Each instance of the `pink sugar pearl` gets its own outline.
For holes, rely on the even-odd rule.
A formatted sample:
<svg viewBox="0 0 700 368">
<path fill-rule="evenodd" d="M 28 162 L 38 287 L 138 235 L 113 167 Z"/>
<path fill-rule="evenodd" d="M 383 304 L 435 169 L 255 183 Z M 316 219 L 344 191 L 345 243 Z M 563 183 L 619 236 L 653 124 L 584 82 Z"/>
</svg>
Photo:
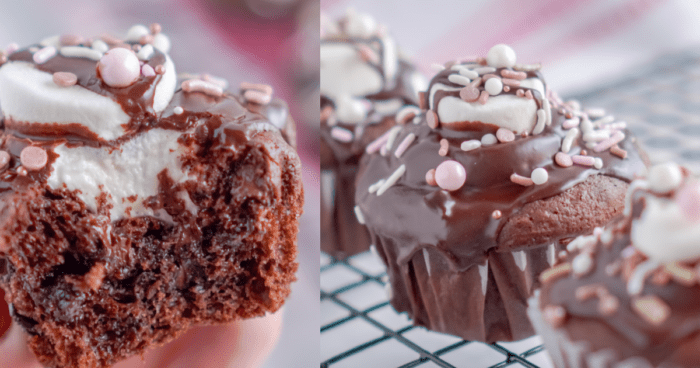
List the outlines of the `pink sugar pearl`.
<svg viewBox="0 0 700 368">
<path fill-rule="evenodd" d="M 133 51 L 122 48 L 114 48 L 105 53 L 98 63 L 98 70 L 103 81 L 109 86 L 119 88 L 127 87 L 135 83 L 139 76 L 141 71 L 141 67 L 138 59 L 136 55 Z"/>
<path fill-rule="evenodd" d="M 691 221 L 696 222 L 700 221 L 700 182 L 696 181 L 684 185 L 678 192 L 675 197 L 676 202 L 685 216 Z"/>
<path fill-rule="evenodd" d="M 435 172 L 435 180 L 438 186 L 444 190 L 453 191 L 461 188 L 465 183 L 467 175 L 465 168 L 458 162 L 453 160 L 449 160 L 439 164 Z"/>
</svg>

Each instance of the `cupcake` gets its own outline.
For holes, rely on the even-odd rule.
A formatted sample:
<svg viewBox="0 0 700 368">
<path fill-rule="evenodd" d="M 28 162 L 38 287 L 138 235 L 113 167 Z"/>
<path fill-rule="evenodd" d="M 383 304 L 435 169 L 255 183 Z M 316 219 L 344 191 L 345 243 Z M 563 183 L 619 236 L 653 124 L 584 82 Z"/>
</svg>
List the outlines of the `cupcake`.
<svg viewBox="0 0 700 368">
<path fill-rule="evenodd" d="M 516 64 L 516 53 L 507 45 L 496 45 L 489 51 L 487 57 L 469 61 L 449 63 L 433 78 L 421 104 L 425 107 L 418 120 L 404 123 L 395 134 L 381 137 L 367 147 L 381 146 L 386 155 L 371 149 L 363 159 L 358 174 L 356 199 L 358 220 L 366 225 L 373 243 L 387 266 L 392 305 L 400 312 L 407 312 L 415 324 L 468 339 L 488 342 L 518 340 L 534 334 L 526 315 L 527 300 L 538 284 L 538 274 L 553 264 L 556 255 L 570 238 L 591 232 L 623 211 L 626 188 L 635 175 L 646 171 L 645 159 L 624 124 L 599 109 L 582 110 L 576 101 L 564 102 L 548 90 L 537 65 Z"/>
<path fill-rule="evenodd" d="M 321 150 L 322 190 L 321 207 L 322 217 L 321 246 L 322 250 L 337 258 L 343 258 L 367 250 L 370 244 L 367 232 L 357 221 L 354 212 L 355 178 L 359 161 L 368 144 L 396 125 L 396 114 L 401 110 L 400 119 L 410 120 L 420 111 L 417 107 L 418 91 L 425 88 L 425 80 L 399 53 L 394 39 L 370 16 L 349 10 L 343 18 L 335 22 L 322 18 L 320 85 L 321 89 Z"/>
<path fill-rule="evenodd" d="M 554 266 L 541 274 L 542 287 L 530 301 L 529 315 L 536 330 L 542 338 L 557 368 L 598 367 L 674 367 L 700 367 L 700 305 L 700 272 L 700 181 L 675 164 L 670 163 L 652 167 L 647 179 L 633 182 L 628 195 L 629 201 L 625 214 L 602 230 L 591 235 L 577 238 L 567 246 L 572 251 Z"/>
</svg>

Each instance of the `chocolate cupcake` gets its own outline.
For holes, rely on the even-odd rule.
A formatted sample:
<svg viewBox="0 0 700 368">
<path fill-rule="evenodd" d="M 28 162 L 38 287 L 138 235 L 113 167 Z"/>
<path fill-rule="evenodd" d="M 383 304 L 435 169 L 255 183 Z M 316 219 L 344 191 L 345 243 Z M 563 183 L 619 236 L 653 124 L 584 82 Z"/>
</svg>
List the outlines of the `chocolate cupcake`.
<svg viewBox="0 0 700 368">
<path fill-rule="evenodd" d="M 648 179 L 635 181 L 630 188 L 628 208 L 615 222 L 589 236 L 577 238 L 567 246 L 572 251 L 552 268 L 542 273 L 542 288 L 530 301 L 529 315 L 537 332 L 543 336 L 545 345 L 558 368 L 597 367 L 615 368 L 620 367 L 700 367 L 700 305 L 700 273 L 700 181 L 675 164 L 664 164 L 651 168 Z"/>
<path fill-rule="evenodd" d="M 407 312 L 415 324 L 468 339 L 488 342 L 518 340 L 534 334 L 526 315 L 527 300 L 538 284 L 538 274 L 550 266 L 563 244 L 577 235 L 588 233 L 622 212 L 627 185 L 637 174 L 645 171 L 645 160 L 624 124 L 597 110 L 584 110 L 574 101 L 564 103 L 547 89 L 538 66 L 515 64 L 515 51 L 505 45 L 497 45 L 490 50 L 486 58 L 446 65 L 432 80 L 423 102 L 426 107 L 418 121 L 404 124 L 392 140 L 382 136 L 369 147 L 384 146 L 386 156 L 372 150 L 363 158 L 358 176 L 356 199 L 359 221 L 365 223 L 381 257 L 388 266 L 392 305 L 400 312 Z"/>
<path fill-rule="evenodd" d="M 370 243 L 366 230 L 357 221 L 353 210 L 354 204 L 355 180 L 358 164 L 369 143 L 396 125 L 396 113 L 401 111 L 400 117 L 404 120 L 412 119 L 420 111 L 417 107 L 418 91 L 425 88 L 426 81 L 398 52 L 394 39 L 371 17 L 349 10 L 346 16 L 336 22 L 324 21 L 321 42 L 321 117 L 322 221 L 321 249 L 339 259 L 367 250 Z"/>
</svg>

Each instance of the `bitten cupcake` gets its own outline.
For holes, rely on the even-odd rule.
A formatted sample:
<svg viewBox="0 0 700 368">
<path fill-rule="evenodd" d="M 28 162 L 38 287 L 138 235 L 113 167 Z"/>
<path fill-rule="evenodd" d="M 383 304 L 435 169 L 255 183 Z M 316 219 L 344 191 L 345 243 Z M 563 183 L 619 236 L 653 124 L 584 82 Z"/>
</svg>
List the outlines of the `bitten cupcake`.
<svg viewBox="0 0 700 368">
<path fill-rule="evenodd" d="M 354 210 L 355 178 L 359 161 L 368 144 L 397 124 L 396 114 L 400 111 L 399 118 L 402 122 L 410 120 L 420 112 L 417 106 L 418 91 L 425 88 L 426 81 L 399 53 L 394 39 L 372 17 L 349 10 L 345 17 L 333 23 L 322 17 L 321 62 L 321 117 L 322 221 L 321 249 L 339 259 L 367 250 L 370 243 L 366 230 L 356 220 Z"/>
<path fill-rule="evenodd" d="M 545 345 L 557 368 L 598 367 L 615 368 L 700 367 L 700 273 L 700 181 L 675 164 L 663 164 L 652 168 L 647 179 L 633 182 L 629 194 L 629 205 L 624 216 L 594 235 L 577 238 L 567 246 L 572 252 L 552 268 L 542 273 L 542 289 L 532 298 L 529 313 L 536 331 L 543 336 Z"/>
<path fill-rule="evenodd" d="M 534 334 L 526 315 L 527 299 L 538 285 L 538 274 L 550 266 L 565 242 L 578 235 L 588 233 L 622 212 L 627 184 L 638 174 L 646 170 L 644 159 L 624 123 L 599 110 L 584 110 L 574 101 L 564 103 L 547 89 L 538 65 L 516 64 L 516 53 L 507 45 L 497 45 L 490 50 L 486 58 L 447 64 L 433 79 L 421 102 L 425 109 L 416 123 L 410 122 L 376 140 L 361 163 L 356 196 L 358 221 L 367 225 L 373 243 L 388 267 L 392 305 L 400 312 L 408 312 L 415 324 L 468 339 L 488 342 L 518 340 Z"/>
</svg>

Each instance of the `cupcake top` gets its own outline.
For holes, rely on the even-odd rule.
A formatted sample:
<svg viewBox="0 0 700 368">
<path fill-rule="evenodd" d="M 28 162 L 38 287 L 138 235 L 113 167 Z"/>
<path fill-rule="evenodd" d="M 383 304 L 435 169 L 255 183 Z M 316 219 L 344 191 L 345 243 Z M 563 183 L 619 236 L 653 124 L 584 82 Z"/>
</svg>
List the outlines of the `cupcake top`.
<svg viewBox="0 0 700 368">
<path fill-rule="evenodd" d="M 647 178 L 634 181 L 630 187 L 625 214 L 604 229 L 597 229 L 594 235 L 577 238 L 567 245 L 571 254 L 562 258 L 558 264 L 541 275 L 542 287 L 540 303 L 545 317 L 552 326 L 566 328 L 572 341 L 587 341 L 594 350 L 610 348 L 622 359 L 640 355 L 656 366 L 662 363 L 695 367 L 700 361 L 700 354 L 697 350 L 700 317 L 698 303 L 700 293 L 700 180 L 673 162 L 652 167 Z"/>
<path fill-rule="evenodd" d="M 515 52 L 506 45 L 493 46 L 485 58 L 447 63 L 433 79 L 420 102 L 423 109 L 418 118 L 395 127 L 367 146 L 358 178 L 356 196 L 358 219 L 377 235 L 401 239 L 400 263 L 425 247 L 436 247 L 461 270 L 483 261 L 488 250 L 518 250 L 525 247 L 544 245 L 591 231 L 595 223 L 603 223 L 616 214 L 610 203 L 622 203 L 624 184 L 646 170 L 644 160 L 624 123 L 598 109 L 585 110 L 575 101 L 564 102 L 548 89 L 537 65 L 518 64 Z M 528 222 L 532 230 L 514 236 Z M 585 184 L 576 192 L 567 191 L 580 183 Z"/>
<path fill-rule="evenodd" d="M 366 144 L 374 139 L 394 124 L 393 117 L 401 109 L 407 105 L 417 105 L 419 91 L 425 89 L 425 81 L 421 74 L 401 56 L 393 37 L 371 16 L 349 9 L 345 16 L 333 22 L 322 15 L 320 57 L 321 123 L 323 137 L 331 152 L 322 152 L 322 156 L 335 155 L 335 159 L 341 162 L 351 159 L 356 160 L 363 151 Z M 392 121 L 385 121 L 388 116 Z M 323 161 L 331 159 L 327 156 Z"/>
</svg>

